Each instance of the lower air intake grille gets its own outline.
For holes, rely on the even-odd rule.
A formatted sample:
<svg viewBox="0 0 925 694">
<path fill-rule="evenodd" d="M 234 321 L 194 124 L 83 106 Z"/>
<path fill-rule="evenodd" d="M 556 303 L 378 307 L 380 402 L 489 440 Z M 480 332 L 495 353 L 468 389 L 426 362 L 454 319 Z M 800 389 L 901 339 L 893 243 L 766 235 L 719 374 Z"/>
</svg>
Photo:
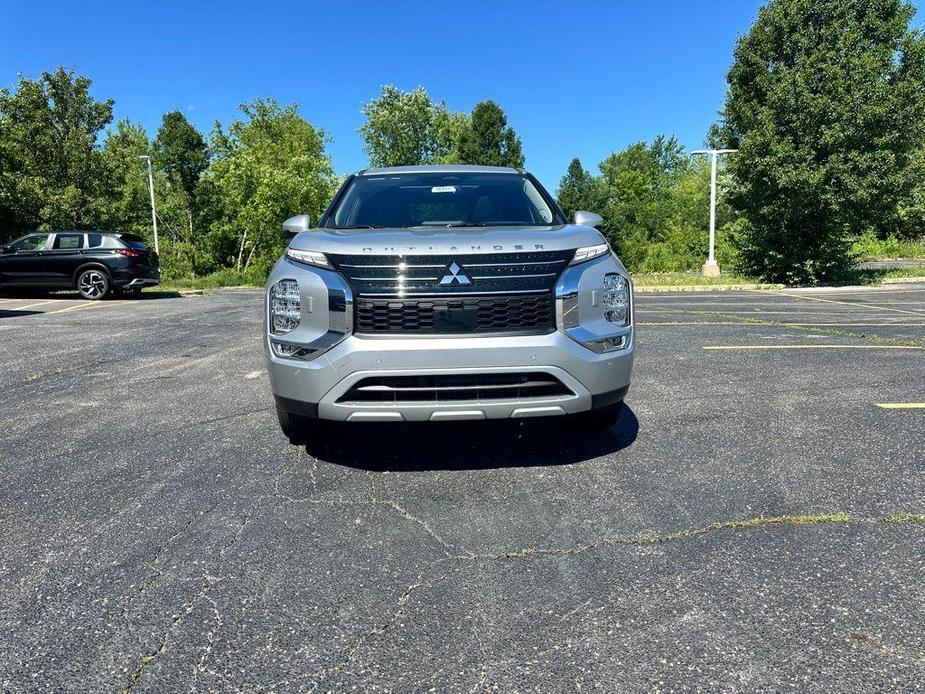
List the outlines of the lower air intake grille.
<svg viewBox="0 0 925 694">
<path fill-rule="evenodd" d="M 390 403 L 409 402 L 432 403 L 518 399 L 519 400 L 573 395 L 572 391 L 553 375 L 541 372 L 521 373 L 452 375 L 406 376 L 392 376 L 370 377 L 361 380 L 340 398 L 337 402 L 360 403 Z"/>
<path fill-rule="evenodd" d="M 357 298 L 355 305 L 355 326 L 358 333 L 425 333 L 436 334 L 459 333 L 512 332 L 546 333 L 555 330 L 553 299 L 550 294 L 528 296 L 449 298 L 440 297 L 416 299 L 381 299 Z"/>
</svg>

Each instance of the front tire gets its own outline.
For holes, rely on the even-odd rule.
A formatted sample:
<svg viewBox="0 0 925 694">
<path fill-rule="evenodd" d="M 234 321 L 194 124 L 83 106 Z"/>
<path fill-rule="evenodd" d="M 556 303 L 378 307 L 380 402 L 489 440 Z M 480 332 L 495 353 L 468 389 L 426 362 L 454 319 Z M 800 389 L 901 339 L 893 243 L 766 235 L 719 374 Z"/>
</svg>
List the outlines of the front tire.
<svg viewBox="0 0 925 694">
<path fill-rule="evenodd" d="M 310 443 L 317 443 L 327 438 L 328 430 L 326 423 L 318 419 L 301 416 L 289 412 L 277 404 L 276 410 L 281 430 L 293 446 L 304 446 Z"/>
<path fill-rule="evenodd" d="M 609 405 L 577 414 L 576 416 L 580 425 L 590 430 L 606 430 L 616 425 L 623 408 L 623 401 Z"/>
<path fill-rule="evenodd" d="M 80 272 L 77 279 L 77 289 L 82 298 L 89 300 L 100 300 L 106 297 L 111 291 L 111 283 L 107 274 L 103 271 L 97 268 L 89 268 Z"/>
</svg>

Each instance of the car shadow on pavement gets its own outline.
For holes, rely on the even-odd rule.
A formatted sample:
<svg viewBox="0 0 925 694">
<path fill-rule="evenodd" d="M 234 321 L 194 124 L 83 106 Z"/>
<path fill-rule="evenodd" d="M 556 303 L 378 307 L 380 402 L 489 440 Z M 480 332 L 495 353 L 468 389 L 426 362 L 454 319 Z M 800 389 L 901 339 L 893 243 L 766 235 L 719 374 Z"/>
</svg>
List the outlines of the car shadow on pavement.
<svg viewBox="0 0 925 694">
<path fill-rule="evenodd" d="M 41 314 L 43 312 L 39 311 L 27 310 L 23 311 L 11 310 L 0 310 L 0 319 L 33 315 Z"/>
<path fill-rule="evenodd" d="M 325 439 L 306 445 L 306 453 L 320 460 L 344 466 L 373 471 L 467 470 L 549 466 L 578 463 L 617 452 L 632 445 L 638 435 L 639 421 L 630 407 L 625 406 L 616 425 L 604 430 L 587 428 L 568 417 L 524 421 L 498 420 L 434 424 L 429 423 L 334 425 Z"/>
</svg>

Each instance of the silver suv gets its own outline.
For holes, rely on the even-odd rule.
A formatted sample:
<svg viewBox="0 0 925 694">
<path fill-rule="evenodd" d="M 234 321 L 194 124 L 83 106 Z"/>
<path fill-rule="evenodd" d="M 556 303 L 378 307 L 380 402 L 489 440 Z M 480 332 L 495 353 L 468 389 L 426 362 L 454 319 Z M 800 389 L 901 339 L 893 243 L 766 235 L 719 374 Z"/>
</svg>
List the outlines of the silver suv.
<svg viewBox="0 0 925 694">
<path fill-rule="evenodd" d="M 445 421 L 571 415 L 603 426 L 615 421 L 630 383 L 633 360 L 633 296 L 630 275 L 600 234 L 601 217 L 578 211 L 571 225 L 551 197 L 531 174 L 508 168 L 460 166 L 417 166 L 369 169 L 348 177 L 314 229 L 306 215 L 293 217 L 283 224 L 291 243 L 271 273 L 266 292 L 265 339 L 270 376 L 281 428 L 293 444 L 305 444 L 319 420 L 358 422 Z"/>
</svg>

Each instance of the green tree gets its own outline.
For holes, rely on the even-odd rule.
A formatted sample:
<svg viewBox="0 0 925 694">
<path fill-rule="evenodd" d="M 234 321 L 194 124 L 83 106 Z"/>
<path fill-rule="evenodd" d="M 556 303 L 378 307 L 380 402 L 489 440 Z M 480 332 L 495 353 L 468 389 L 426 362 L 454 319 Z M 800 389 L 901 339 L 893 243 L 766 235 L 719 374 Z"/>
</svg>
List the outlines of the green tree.
<svg viewBox="0 0 925 694">
<path fill-rule="evenodd" d="M 104 215 L 107 203 L 105 170 L 98 140 L 101 131 L 112 119 L 113 100 L 99 101 L 90 95 L 91 80 L 59 67 L 55 72 L 45 72 L 37 79 L 20 78 L 15 91 L 0 90 L 0 220 L 4 225 L 3 233 L 10 236 L 31 228 L 84 228 L 97 226 Z"/>
<path fill-rule="evenodd" d="M 865 231 L 881 237 L 908 234 L 921 219 L 915 197 L 920 167 L 915 164 L 925 130 L 925 38 L 909 26 L 915 9 L 904 0 L 771 0 L 759 13 L 758 19 L 736 46 L 722 122 L 711 134 L 712 139 L 742 151 L 729 162 L 734 182 L 729 201 L 745 216 L 737 237 L 743 269 L 769 280 L 791 283 L 813 283 L 840 275 L 851 265 L 850 242 Z"/>
<path fill-rule="evenodd" d="M 173 182 L 183 190 L 192 207 L 199 179 L 209 164 L 209 150 L 201 134 L 186 118 L 180 111 L 173 111 L 164 115 L 154 143 L 154 149 L 157 155 L 155 161 L 158 168 L 164 170 Z"/>
<path fill-rule="evenodd" d="M 502 109 L 494 102 L 489 100 L 477 103 L 472 112 L 469 125 L 461 133 L 459 144 L 459 163 L 468 164 L 522 168 L 525 162 L 520 139 L 512 128 L 507 125 L 507 118 Z"/>
<path fill-rule="evenodd" d="M 618 152 L 613 153 L 600 163 L 602 181 L 606 191 L 606 206 L 603 214 L 605 221 L 605 234 L 627 264 L 635 268 L 642 268 L 652 244 L 664 241 L 673 212 L 672 192 L 692 164 L 675 138 L 658 135 L 651 143 L 637 142 Z"/>
<path fill-rule="evenodd" d="M 457 157 L 456 153 L 459 134 L 468 122 L 466 114 L 450 112 L 443 102 L 435 103 L 424 88 L 420 86 L 410 92 L 404 92 L 392 85 L 382 86 L 380 96 L 363 105 L 363 111 L 366 121 L 359 131 L 363 138 L 371 166 L 385 166 L 416 165 L 434 163 L 453 163 Z"/>
<path fill-rule="evenodd" d="M 151 230 L 150 207 L 146 169 L 139 157 L 150 153 L 150 144 L 144 128 L 125 119 L 118 121 L 114 130 L 108 132 L 103 150 L 103 158 L 108 179 L 108 206 L 105 218 L 105 227 L 147 235 Z"/>
<path fill-rule="evenodd" d="M 231 123 L 226 130 L 217 124 L 210 139 L 214 158 L 203 182 L 210 189 L 211 203 L 221 214 L 210 226 L 211 251 L 225 264 L 242 270 L 256 260 L 266 264 L 277 258 L 284 244 L 280 230 L 282 221 L 293 214 L 308 213 L 316 220 L 334 193 L 338 182 L 325 149 L 326 134 L 300 117 L 295 105 L 282 107 L 273 99 L 259 99 L 241 107 L 244 118 Z"/>
<path fill-rule="evenodd" d="M 556 194 L 557 202 L 570 220 L 575 212 L 581 210 L 603 213 L 606 200 L 606 194 L 603 188 L 601 179 L 594 176 L 584 168 L 579 158 L 575 157 L 571 160 L 566 173 L 561 180 Z"/>
<path fill-rule="evenodd" d="M 443 164 L 453 164 L 460 163 L 459 144 L 462 134 L 469 125 L 469 115 L 463 112 L 451 112 L 442 101 L 434 107 L 432 126 L 432 139 L 431 154 L 426 163 Z"/>
</svg>

